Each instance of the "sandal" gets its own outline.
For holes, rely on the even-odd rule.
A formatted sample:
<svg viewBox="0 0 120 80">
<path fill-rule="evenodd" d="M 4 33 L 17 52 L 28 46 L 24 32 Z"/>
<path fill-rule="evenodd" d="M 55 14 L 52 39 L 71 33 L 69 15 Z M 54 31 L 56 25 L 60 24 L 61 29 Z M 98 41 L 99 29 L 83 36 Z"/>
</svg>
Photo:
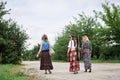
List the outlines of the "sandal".
<svg viewBox="0 0 120 80">
<path fill-rule="evenodd" d="M 49 71 L 49 74 L 53 73 L 49 70 L 48 71 Z"/>
<path fill-rule="evenodd" d="M 47 71 L 45 69 L 45 74 L 47 74 Z"/>
<path fill-rule="evenodd" d="M 78 72 L 74 72 L 74 74 L 78 74 Z"/>
</svg>

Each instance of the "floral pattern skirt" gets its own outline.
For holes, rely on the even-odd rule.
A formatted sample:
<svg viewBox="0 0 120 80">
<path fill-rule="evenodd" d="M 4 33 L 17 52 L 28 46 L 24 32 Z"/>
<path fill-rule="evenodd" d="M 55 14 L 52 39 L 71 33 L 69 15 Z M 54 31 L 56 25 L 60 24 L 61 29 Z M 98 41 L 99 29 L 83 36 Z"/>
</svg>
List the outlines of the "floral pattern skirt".
<svg viewBox="0 0 120 80">
<path fill-rule="evenodd" d="M 77 55 L 76 50 L 74 50 L 70 52 L 70 66 L 69 71 L 72 72 L 79 71 L 80 69 L 79 65 L 79 61 L 77 59 Z"/>
</svg>

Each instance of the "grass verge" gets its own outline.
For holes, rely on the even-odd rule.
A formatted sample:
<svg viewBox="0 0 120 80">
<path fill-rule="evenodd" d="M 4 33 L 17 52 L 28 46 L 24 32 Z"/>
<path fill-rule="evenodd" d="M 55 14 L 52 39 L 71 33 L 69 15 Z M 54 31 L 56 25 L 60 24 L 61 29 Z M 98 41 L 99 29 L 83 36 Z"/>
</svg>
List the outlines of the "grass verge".
<svg viewBox="0 0 120 80">
<path fill-rule="evenodd" d="M 120 63 L 120 60 L 94 60 L 93 58 L 92 62 L 95 63 Z"/>
<path fill-rule="evenodd" d="M 95 59 L 90 60 L 93 62 L 91 63 L 120 63 L 120 60 L 105 60 Z M 51 60 L 54 62 L 66 62 L 68 61 L 58 60 Z M 79 61 L 82 62 L 83 62 L 83 58 L 82 60 Z"/>
<path fill-rule="evenodd" d="M 20 65 L 6 64 L 0 64 L 0 80 L 28 80 L 28 77 L 26 76 L 21 72 L 20 71 L 21 66 Z"/>
</svg>

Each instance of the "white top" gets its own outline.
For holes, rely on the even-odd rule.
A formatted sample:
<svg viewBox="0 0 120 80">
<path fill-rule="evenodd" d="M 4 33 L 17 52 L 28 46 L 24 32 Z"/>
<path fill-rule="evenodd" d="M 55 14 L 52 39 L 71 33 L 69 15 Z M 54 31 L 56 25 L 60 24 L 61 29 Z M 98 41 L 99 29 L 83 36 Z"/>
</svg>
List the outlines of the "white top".
<svg viewBox="0 0 120 80">
<path fill-rule="evenodd" d="M 69 41 L 68 47 L 72 49 L 70 50 L 75 50 L 76 48 L 76 46 L 74 46 L 74 40 L 70 40 L 72 41 Z"/>
</svg>

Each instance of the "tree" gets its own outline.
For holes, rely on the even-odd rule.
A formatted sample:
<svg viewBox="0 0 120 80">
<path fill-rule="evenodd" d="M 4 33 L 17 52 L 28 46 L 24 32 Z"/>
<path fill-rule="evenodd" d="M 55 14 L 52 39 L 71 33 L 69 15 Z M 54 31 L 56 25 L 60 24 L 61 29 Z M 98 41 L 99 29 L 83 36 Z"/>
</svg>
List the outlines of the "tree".
<svg viewBox="0 0 120 80">
<path fill-rule="evenodd" d="M 106 33 L 107 34 L 103 34 L 105 42 L 106 43 L 104 43 L 107 49 L 105 51 L 102 55 L 102 57 L 104 57 L 106 59 L 120 59 L 120 48 L 119 50 L 120 46 L 120 6 L 113 4 L 109 5 L 109 3 L 104 3 L 106 4 L 102 4 L 102 5 L 104 12 L 99 12 L 99 16 L 101 20 L 105 23 L 105 27 L 104 30 Z"/>
<path fill-rule="evenodd" d="M 52 59 L 57 60 L 62 60 L 66 61 L 66 56 L 67 50 L 68 40 L 68 36 L 64 35 L 62 35 L 58 37 L 54 46 L 55 53 L 52 57 Z"/>
<path fill-rule="evenodd" d="M 109 40 L 112 44 L 115 43 L 119 45 L 120 45 L 120 35 L 119 37 L 120 33 L 120 7 L 115 5 L 116 4 L 111 4 L 111 5 L 110 7 L 108 3 L 104 4 L 102 4 L 102 6 L 104 10 L 104 12 L 100 12 L 100 18 L 105 22 L 106 26 L 109 30 L 108 35 L 109 33 Z"/>
<path fill-rule="evenodd" d="M 5 9 L 5 4 L 6 6 L 7 2 L 2 2 L 1 0 L 0 5 L 0 21 L 3 20 L 3 16 L 7 14 L 9 14 L 9 11 L 12 9 L 6 10 Z"/>
<path fill-rule="evenodd" d="M 9 12 L 9 10 L 5 10 L 5 8 L 6 2 L 0 2 L 0 52 L 2 60 L 0 61 L 3 63 L 15 63 L 13 64 L 20 63 L 22 60 L 22 54 L 24 53 L 25 47 L 25 42 L 27 38 L 28 40 L 28 36 L 25 31 L 26 30 L 22 30 L 22 26 L 21 28 L 18 24 L 17 26 L 17 23 L 11 19 L 7 20 L 4 20 L 3 17 L 5 15 Z"/>
<path fill-rule="evenodd" d="M 36 56 L 40 47 L 40 44 L 39 44 L 35 46 L 34 47 L 31 51 L 32 55 L 31 53 L 30 60 L 36 60 L 37 59 Z M 40 56 L 39 55 L 39 57 L 40 57 Z"/>
<path fill-rule="evenodd" d="M 75 19 L 75 23 L 72 24 L 71 22 L 69 25 L 65 26 L 65 29 L 64 29 L 62 34 L 58 37 L 54 46 L 54 47 L 56 54 L 53 56 L 57 57 L 54 59 L 62 60 L 66 60 L 67 47 L 69 39 L 69 37 L 68 39 L 69 34 L 73 34 L 75 37 L 76 38 L 79 34 L 80 38 L 80 43 L 82 39 L 82 36 L 86 34 L 90 39 L 93 44 L 94 42 L 93 46 L 95 45 L 97 46 L 93 48 L 93 56 L 97 54 L 99 54 L 99 46 L 96 44 L 100 44 L 100 43 L 96 41 L 97 37 L 98 37 L 97 32 L 96 30 L 102 28 L 100 27 L 101 25 L 95 20 L 97 19 L 93 17 L 89 17 L 87 16 L 83 13 L 84 14 L 79 14 L 79 18 L 77 19 L 78 18 L 73 18 Z M 98 43 L 95 43 L 96 42 Z M 99 55 L 98 56 L 99 58 Z"/>
</svg>

